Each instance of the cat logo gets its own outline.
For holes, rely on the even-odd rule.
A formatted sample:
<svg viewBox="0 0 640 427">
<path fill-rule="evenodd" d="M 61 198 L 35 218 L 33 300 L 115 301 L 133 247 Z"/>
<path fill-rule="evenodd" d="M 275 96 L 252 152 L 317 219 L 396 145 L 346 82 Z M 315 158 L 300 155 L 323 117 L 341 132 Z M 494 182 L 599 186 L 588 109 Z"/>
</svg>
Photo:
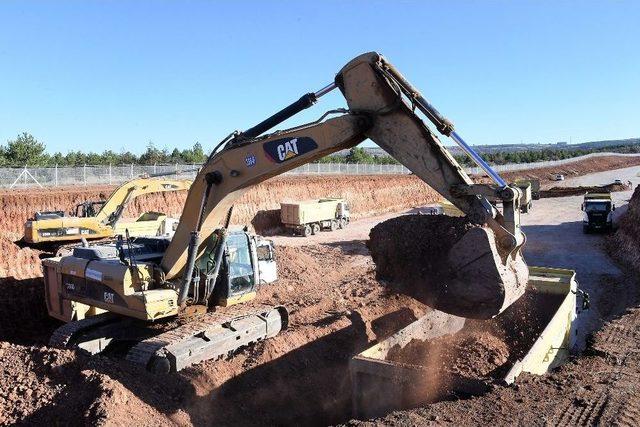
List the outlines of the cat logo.
<svg viewBox="0 0 640 427">
<path fill-rule="evenodd" d="M 312 138 L 306 137 L 300 137 L 296 138 L 288 138 L 269 141 L 263 144 L 263 147 L 268 158 L 277 163 L 282 163 L 296 157 L 307 153 L 318 148 L 317 144 Z"/>
<path fill-rule="evenodd" d="M 291 140 L 277 146 L 278 157 L 281 162 L 287 160 L 296 156 L 299 154 L 297 144 L 298 140 L 299 139 L 295 138 Z"/>
<path fill-rule="evenodd" d="M 114 293 L 110 292 L 104 292 L 104 297 L 103 295 L 104 302 L 110 304 L 114 304 Z"/>
</svg>

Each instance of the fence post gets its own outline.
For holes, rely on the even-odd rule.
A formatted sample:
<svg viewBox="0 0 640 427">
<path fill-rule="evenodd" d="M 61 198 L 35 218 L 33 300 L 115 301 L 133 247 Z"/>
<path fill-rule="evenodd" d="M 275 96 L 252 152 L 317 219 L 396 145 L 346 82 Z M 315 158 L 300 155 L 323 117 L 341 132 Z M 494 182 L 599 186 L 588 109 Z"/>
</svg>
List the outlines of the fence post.
<svg viewBox="0 0 640 427">
<path fill-rule="evenodd" d="M 112 183 L 112 165 L 113 164 L 109 163 L 109 170 L 108 168 L 109 174 L 109 185 L 113 184 Z"/>
<path fill-rule="evenodd" d="M 157 163 L 154 162 L 153 169 L 154 176 L 157 172 Z"/>
<path fill-rule="evenodd" d="M 55 167 L 55 185 L 57 188 L 58 184 L 58 165 L 56 162 Z"/>
<path fill-rule="evenodd" d="M 175 166 L 175 175 L 178 176 L 178 164 L 176 161 Z"/>
<path fill-rule="evenodd" d="M 130 168 L 130 178 L 133 179 L 133 163 L 131 163 Z"/>
<path fill-rule="evenodd" d="M 83 167 L 83 182 L 85 186 L 87 185 L 86 178 L 86 164 L 84 164 Z"/>
</svg>

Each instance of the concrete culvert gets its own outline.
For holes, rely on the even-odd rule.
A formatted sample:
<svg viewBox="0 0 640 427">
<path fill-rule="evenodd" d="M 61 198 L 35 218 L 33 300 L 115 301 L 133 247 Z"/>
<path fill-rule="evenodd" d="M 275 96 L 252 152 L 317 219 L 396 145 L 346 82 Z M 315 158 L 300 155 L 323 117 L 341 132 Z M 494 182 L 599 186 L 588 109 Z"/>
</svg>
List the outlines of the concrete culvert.
<svg viewBox="0 0 640 427">
<path fill-rule="evenodd" d="M 508 307 L 524 293 L 528 277 L 528 269 L 521 255 L 503 256 L 497 246 L 493 232 L 487 227 L 471 223 L 466 217 L 451 217 L 443 215 L 405 215 L 382 222 L 371 230 L 368 246 L 375 264 L 378 278 L 386 282 L 396 291 L 409 295 L 436 309 L 462 317 L 484 319 L 494 317 Z"/>
</svg>

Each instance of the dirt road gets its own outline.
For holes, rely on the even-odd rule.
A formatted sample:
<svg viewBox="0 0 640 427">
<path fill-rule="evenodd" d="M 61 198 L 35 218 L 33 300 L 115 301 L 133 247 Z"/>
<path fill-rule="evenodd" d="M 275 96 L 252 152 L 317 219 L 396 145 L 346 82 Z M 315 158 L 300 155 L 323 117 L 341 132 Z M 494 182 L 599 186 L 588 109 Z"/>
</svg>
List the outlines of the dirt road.
<svg viewBox="0 0 640 427">
<path fill-rule="evenodd" d="M 613 302 L 607 298 L 614 290 L 617 294 L 617 303 L 624 304 L 620 299 L 620 287 L 614 284 L 625 281 L 624 274 L 613 262 L 603 248 L 605 234 L 584 234 L 582 230 L 583 212 L 579 209 L 584 199 L 580 196 L 535 200 L 533 209 L 521 218 L 527 240 L 524 250 L 525 258 L 530 265 L 575 269 L 580 288 L 589 293 L 593 307 L 578 317 L 578 347 L 583 349 L 585 337 L 592 331 L 600 326 L 603 318 L 607 317 L 616 307 L 612 306 Z M 564 186 L 598 185 L 610 183 L 615 179 L 632 182 L 634 189 L 640 182 L 640 178 L 636 176 L 640 168 L 634 167 L 598 173 L 568 179 L 557 184 Z M 632 190 L 612 193 L 617 209 L 614 214 L 614 223 L 626 209 L 626 205 L 632 194 Z"/>
</svg>

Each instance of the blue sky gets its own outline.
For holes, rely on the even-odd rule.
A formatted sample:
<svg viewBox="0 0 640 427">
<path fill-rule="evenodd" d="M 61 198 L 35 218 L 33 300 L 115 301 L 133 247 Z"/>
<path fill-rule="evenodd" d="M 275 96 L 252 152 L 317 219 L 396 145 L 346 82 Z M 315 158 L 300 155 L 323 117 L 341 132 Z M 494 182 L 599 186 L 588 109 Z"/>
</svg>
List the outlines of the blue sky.
<svg viewBox="0 0 640 427">
<path fill-rule="evenodd" d="M 442 113 L 456 123 L 458 131 L 472 144 L 577 141 L 637 137 L 640 109 L 640 1 L 530 1 L 347 1 L 184 1 L 4 1 L 0 2 L 0 139 L 2 143 L 25 130 L 47 144 L 49 151 L 124 149 L 140 153 L 151 140 L 159 147 L 184 148 L 199 140 L 208 150 L 234 129 L 246 129 L 292 101 L 331 82 L 339 68 L 359 53 L 376 50 L 386 55 Z M 324 110 L 344 105 L 338 93 L 334 93 L 287 125 L 317 118 Z"/>
</svg>

